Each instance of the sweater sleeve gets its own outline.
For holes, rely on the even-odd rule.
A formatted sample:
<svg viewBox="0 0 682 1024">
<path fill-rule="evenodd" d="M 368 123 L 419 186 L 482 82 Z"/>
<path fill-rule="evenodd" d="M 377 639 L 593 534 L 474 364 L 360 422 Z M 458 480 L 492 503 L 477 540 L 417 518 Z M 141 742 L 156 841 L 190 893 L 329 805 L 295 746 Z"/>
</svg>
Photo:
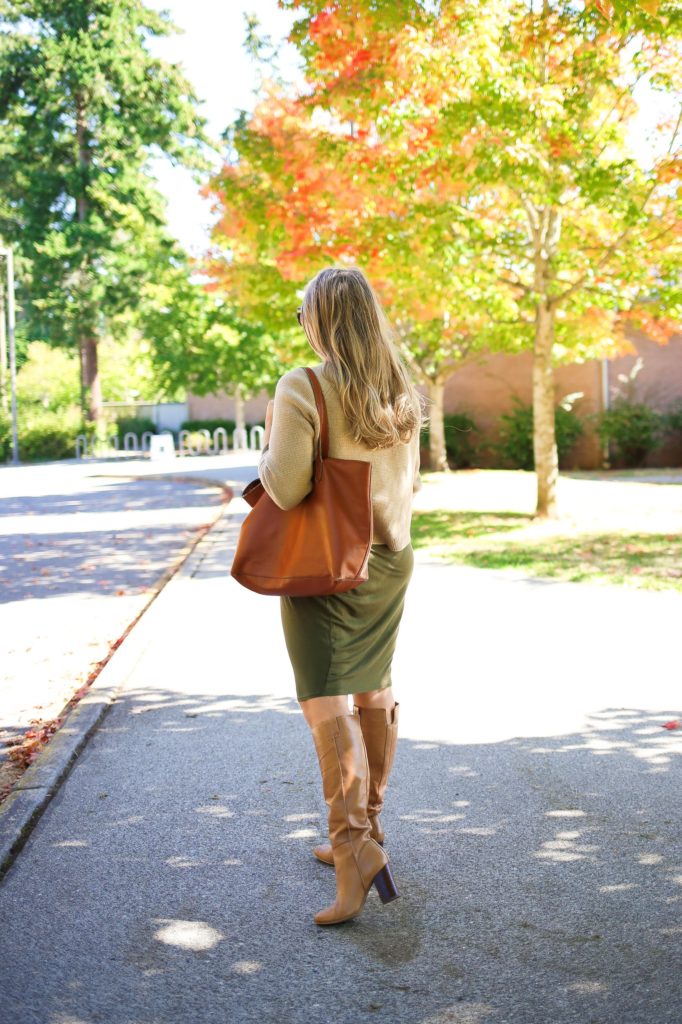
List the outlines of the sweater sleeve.
<svg viewBox="0 0 682 1024">
<path fill-rule="evenodd" d="M 272 426 L 269 442 L 262 454 L 259 465 L 259 477 L 266 492 L 281 509 L 288 510 L 297 506 L 312 489 L 314 446 L 319 427 L 318 417 L 312 388 L 304 369 L 296 369 L 284 375 L 278 383 L 275 392 Z"/>
</svg>

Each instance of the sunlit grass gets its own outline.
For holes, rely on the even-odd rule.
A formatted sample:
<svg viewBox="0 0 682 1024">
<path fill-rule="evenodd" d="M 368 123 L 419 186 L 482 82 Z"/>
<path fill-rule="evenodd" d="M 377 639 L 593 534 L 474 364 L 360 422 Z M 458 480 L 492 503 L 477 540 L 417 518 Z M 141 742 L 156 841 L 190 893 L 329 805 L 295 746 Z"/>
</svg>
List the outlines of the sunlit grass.
<svg viewBox="0 0 682 1024">
<path fill-rule="evenodd" d="M 413 513 L 413 547 L 436 559 L 483 568 L 521 571 L 524 575 L 576 582 L 601 582 L 654 590 L 682 590 L 682 536 L 671 534 L 620 531 L 608 532 L 580 532 L 567 526 L 549 534 L 533 524 L 530 516 L 509 512 L 492 513 L 486 512 L 434 510 Z"/>
</svg>

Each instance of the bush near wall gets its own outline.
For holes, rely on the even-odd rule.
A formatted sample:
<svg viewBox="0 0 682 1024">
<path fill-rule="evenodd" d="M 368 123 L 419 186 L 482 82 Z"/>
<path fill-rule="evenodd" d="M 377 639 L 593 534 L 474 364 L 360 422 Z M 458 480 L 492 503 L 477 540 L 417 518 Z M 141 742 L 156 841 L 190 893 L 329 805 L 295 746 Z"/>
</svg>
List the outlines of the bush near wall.
<svg viewBox="0 0 682 1024">
<path fill-rule="evenodd" d="M 444 415 L 444 430 L 446 450 L 449 464 L 454 468 L 468 468 L 474 465 L 476 461 L 478 428 L 473 419 L 465 412 Z M 420 437 L 420 448 L 429 451 L 430 433 L 428 426 L 421 430 Z"/>
<path fill-rule="evenodd" d="M 532 407 L 516 399 L 511 411 L 500 416 L 499 442 L 493 446 L 493 450 L 504 463 L 523 470 L 534 470 L 533 434 L 534 420 Z M 584 424 L 574 410 L 558 406 L 555 411 L 555 425 L 556 441 L 560 467 L 584 432 Z"/>
<path fill-rule="evenodd" d="M 236 428 L 236 423 L 234 420 L 222 419 L 207 419 L 205 420 L 188 420 L 182 423 L 180 429 L 189 431 L 190 433 L 201 430 L 208 430 L 212 436 L 214 429 L 222 428 L 226 430 L 229 436 Z"/>
<path fill-rule="evenodd" d="M 619 399 L 614 402 L 612 406 L 597 417 L 597 432 L 603 444 L 608 444 L 613 447 L 617 461 L 624 467 L 633 468 L 641 466 L 647 457 L 662 441 L 671 421 L 663 414 L 645 404 Z"/>
<path fill-rule="evenodd" d="M 682 441 L 682 403 L 681 405 L 667 412 L 664 417 L 664 427 L 667 434 L 676 436 Z"/>
<path fill-rule="evenodd" d="M 157 429 L 155 423 L 150 418 L 138 417 L 121 417 L 116 422 L 116 432 L 121 446 L 126 433 L 133 433 L 140 442 L 142 436 L 146 431 L 156 435 Z"/>
</svg>

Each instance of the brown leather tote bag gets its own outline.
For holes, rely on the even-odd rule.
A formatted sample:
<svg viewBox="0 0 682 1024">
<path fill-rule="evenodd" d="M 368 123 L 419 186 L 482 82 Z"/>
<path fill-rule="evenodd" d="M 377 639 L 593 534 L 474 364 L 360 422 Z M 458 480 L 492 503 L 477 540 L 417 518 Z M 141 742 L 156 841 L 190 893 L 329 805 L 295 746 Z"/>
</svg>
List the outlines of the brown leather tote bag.
<svg viewBox="0 0 682 1024">
<path fill-rule="evenodd" d="M 320 421 L 320 437 L 313 463 L 313 489 L 295 508 L 285 511 L 279 508 L 265 491 L 260 480 L 253 481 L 244 489 L 243 498 L 253 507 L 241 527 L 231 575 L 246 588 L 265 595 L 307 596 L 331 595 L 355 588 L 368 578 L 368 562 L 373 536 L 373 522 L 371 492 L 371 463 L 362 461 L 329 458 L 329 439 L 327 411 L 320 384 L 310 367 L 305 369 L 313 389 Z"/>
</svg>

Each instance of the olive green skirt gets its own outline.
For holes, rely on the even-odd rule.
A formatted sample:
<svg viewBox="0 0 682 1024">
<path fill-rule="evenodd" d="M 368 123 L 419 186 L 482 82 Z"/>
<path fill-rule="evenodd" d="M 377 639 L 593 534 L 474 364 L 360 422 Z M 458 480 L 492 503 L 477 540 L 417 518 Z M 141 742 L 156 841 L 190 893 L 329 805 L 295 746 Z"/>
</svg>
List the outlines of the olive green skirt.
<svg viewBox="0 0 682 1024">
<path fill-rule="evenodd" d="M 414 559 L 412 545 L 395 552 L 384 545 L 373 545 L 370 552 L 367 581 L 345 593 L 316 597 L 281 597 L 281 614 L 285 639 L 295 678 L 298 701 L 324 696 L 335 696 L 381 689 L 391 685 L 391 665 L 404 605 L 405 594 L 413 571 Z"/>
</svg>

